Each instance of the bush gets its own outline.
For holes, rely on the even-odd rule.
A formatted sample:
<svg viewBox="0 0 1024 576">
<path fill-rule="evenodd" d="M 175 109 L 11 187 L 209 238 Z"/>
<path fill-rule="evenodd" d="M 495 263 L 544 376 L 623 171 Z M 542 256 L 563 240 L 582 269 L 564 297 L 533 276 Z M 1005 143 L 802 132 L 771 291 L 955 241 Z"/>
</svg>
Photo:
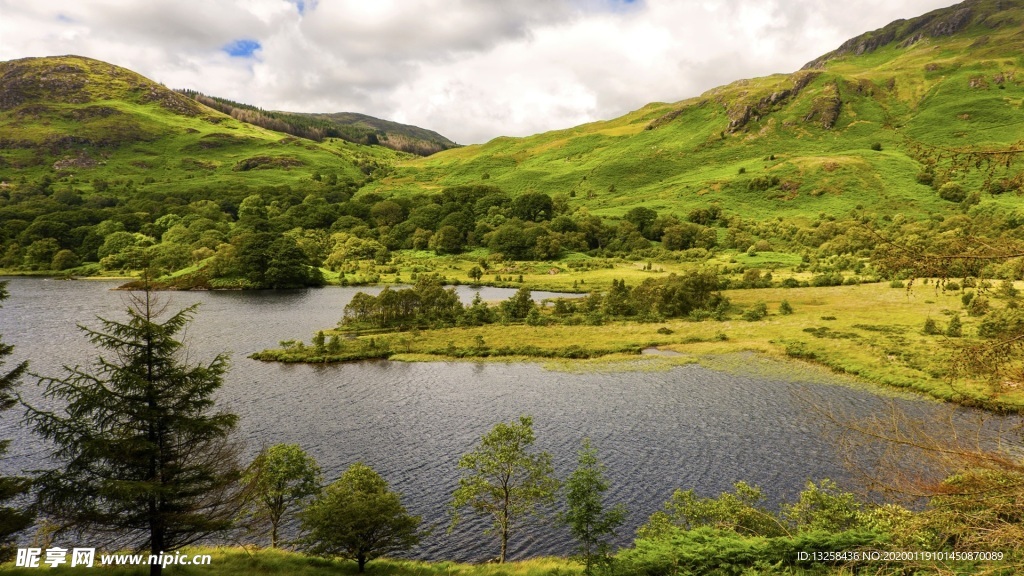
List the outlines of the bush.
<svg viewBox="0 0 1024 576">
<path fill-rule="evenodd" d="M 924 333 L 928 335 L 933 335 L 941 333 L 935 320 L 929 317 L 926 320 L 924 324 Z"/>
<path fill-rule="evenodd" d="M 758 321 L 764 318 L 767 314 L 767 305 L 763 302 L 758 302 L 751 308 L 744 312 L 742 316 L 745 320 L 753 322 L 754 321 Z"/>
<path fill-rule="evenodd" d="M 961 185 L 955 182 L 948 182 L 939 187 L 939 196 L 944 200 L 951 202 L 962 202 L 967 196 Z"/>
<path fill-rule="evenodd" d="M 983 297 L 975 297 L 967 307 L 968 315 L 974 317 L 984 316 L 989 311 L 990 307 L 988 299 Z"/>
<path fill-rule="evenodd" d="M 964 307 L 969 306 L 975 295 L 975 293 L 970 291 L 964 293 L 961 297 L 961 301 Z"/>
<path fill-rule="evenodd" d="M 949 324 L 947 327 L 945 334 L 947 337 L 951 337 L 958 338 L 962 336 L 962 325 L 960 319 L 958 315 L 954 315 L 951 319 Z"/>
<path fill-rule="evenodd" d="M 897 279 L 892 279 L 889 284 L 890 288 L 903 288 L 906 286 L 905 285 L 901 280 Z"/>
<path fill-rule="evenodd" d="M 779 309 L 779 314 L 784 315 L 788 315 L 792 314 L 794 310 L 790 304 L 787 300 L 783 300 L 780 304 Z"/>
<path fill-rule="evenodd" d="M 879 142 L 875 142 L 871 144 L 871 150 L 876 151 L 882 151 L 883 148 L 881 143 Z"/>
</svg>

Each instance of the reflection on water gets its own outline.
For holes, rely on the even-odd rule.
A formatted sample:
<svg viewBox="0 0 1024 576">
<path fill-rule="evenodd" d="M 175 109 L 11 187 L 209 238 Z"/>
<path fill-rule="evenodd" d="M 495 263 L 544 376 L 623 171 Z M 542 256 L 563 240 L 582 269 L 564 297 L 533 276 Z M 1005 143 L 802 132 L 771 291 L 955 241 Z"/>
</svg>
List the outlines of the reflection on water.
<svg viewBox="0 0 1024 576">
<path fill-rule="evenodd" d="M 320 462 L 329 480 L 358 460 L 375 468 L 402 494 L 409 510 L 439 527 L 415 554 L 420 557 L 476 560 L 496 555 L 496 546 L 479 521 L 468 521 L 447 535 L 447 502 L 458 481 L 457 462 L 496 423 L 527 414 L 534 416 L 538 447 L 551 452 L 562 478 L 571 473 L 581 438 L 590 437 L 607 466 L 612 486 L 609 498 L 626 504 L 631 514 L 621 543 L 679 487 L 694 488 L 700 495 L 715 495 L 741 479 L 762 486 L 773 502 L 794 496 L 808 479 L 843 478 L 840 461 L 801 398 L 820 394 L 847 412 L 871 413 L 887 401 L 860 390 L 731 375 L 690 365 L 663 372 L 576 374 L 550 372 L 532 364 L 426 363 L 371 362 L 331 366 L 281 365 L 252 361 L 245 356 L 288 339 L 309 339 L 315 330 L 334 326 L 356 288 L 328 288 L 285 292 L 208 292 L 167 294 L 173 308 L 202 303 L 188 335 L 195 359 L 209 360 L 215 353 L 231 352 L 233 366 L 219 395 L 221 405 L 240 415 L 240 430 L 252 452 L 267 443 L 298 443 Z M 74 324 L 96 325 L 94 317 L 123 318 L 124 294 L 110 291 L 112 283 L 14 278 L 9 283 L 10 298 L 0 313 L 0 332 L 19 358 L 29 358 L 33 373 L 58 375 L 62 364 L 88 364 L 96 354 Z M 570 553 L 571 547 L 565 528 L 543 525 L 522 528 L 511 540 L 511 557 Z M 10 459 L 2 464 L 7 471 L 45 465 L 46 447 L 20 427 L 14 415 L 4 415 L 0 438 L 13 438 Z M 486 289 L 484 299 L 506 299 L 513 290 Z M 924 414 L 939 407 L 925 402 L 904 402 Z M 30 379 L 23 388 L 30 401 L 41 401 Z M 474 292 L 462 286 L 458 293 L 468 301 Z"/>
</svg>

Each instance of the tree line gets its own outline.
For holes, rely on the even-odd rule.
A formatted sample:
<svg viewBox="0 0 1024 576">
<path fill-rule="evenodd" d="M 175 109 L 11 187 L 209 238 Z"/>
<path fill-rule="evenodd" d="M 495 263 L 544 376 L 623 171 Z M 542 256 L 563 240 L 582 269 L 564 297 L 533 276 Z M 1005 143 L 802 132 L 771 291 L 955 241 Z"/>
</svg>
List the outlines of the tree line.
<svg viewBox="0 0 1024 576">
<path fill-rule="evenodd" d="M 351 276 L 364 261 L 385 265 L 397 250 L 429 250 L 443 256 L 485 247 L 493 260 L 555 260 L 569 253 L 651 259 L 701 260 L 720 250 L 797 252 L 805 258 L 797 271 L 869 273 L 864 261 L 873 257 L 878 239 L 870 230 L 901 232 L 929 240 L 955 222 L 911 222 L 897 218 L 870 219 L 863 210 L 839 218 L 823 214 L 813 221 L 753 221 L 725 214 L 715 203 L 680 215 L 637 206 L 617 218 L 600 217 L 583 208 L 571 208 L 568 196 L 530 192 L 514 196 L 493 185 L 453 186 L 436 193 L 386 197 L 376 193 L 354 194 L 363 183 L 317 172 L 306 187 L 212 186 L 208 189 L 141 193 L 147 184 L 126 179 L 93 181 L 90 191 L 45 178 L 37 182 L 16 181 L 0 190 L 0 266 L 13 270 L 66 272 L 81 275 L 152 268 L 161 272 L 195 269 L 175 279 L 182 286 L 269 288 L 319 284 L 316 267 Z M 972 219 L 986 230 L 1007 231 L 1024 219 L 1014 213 L 995 213 L 983 206 Z"/>
<path fill-rule="evenodd" d="M 499 322 L 507 323 L 521 321 L 534 325 L 557 321 L 571 322 L 585 317 L 589 323 L 601 323 L 606 318 L 637 318 L 652 321 L 668 318 L 692 317 L 699 319 L 714 316 L 721 320 L 729 307 L 729 300 L 720 293 L 726 284 L 713 269 L 702 269 L 684 275 L 670 274 L 663 278 L 649 278 L 631 288 L 622 280 L 614 280 L 608 291 L 593 291 L 581 299 L 556 299 L 552 314 L 542 316 L 528 288 L 520 288 L 513 296 L 493 307 L 486 304 L 478 296 L 468 305 L 463 305 L 452 287 L 446 288 L 438 275 L 420 275 L 412 287 L 394 290 L 387 286 L 375 296 L 362 292 L 357 292 L 346 306 L 340 324 L 344 327 L 401 330 L 458 326 L 477 326 Z"/>
</svg>

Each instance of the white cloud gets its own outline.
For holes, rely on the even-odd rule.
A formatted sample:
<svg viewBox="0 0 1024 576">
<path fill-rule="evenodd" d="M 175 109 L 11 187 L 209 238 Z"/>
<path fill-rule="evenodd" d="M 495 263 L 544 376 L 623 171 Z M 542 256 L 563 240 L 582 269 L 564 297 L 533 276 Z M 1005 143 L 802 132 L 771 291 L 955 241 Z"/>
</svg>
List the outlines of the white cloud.
<svg viewBox="0 0 1024 576">
<path fill-rule="evenodd" d="M 951 0 L 853 0 L 841 3 L 828 0 L 650 0 L 628 3 L 617 0 L 374 0 L 307 0 L 301 13 L 293 0 L 51 0 L 43 2 L 0 0 L 0 59 L 77 53 L 125 66 L 172 87 L 186 87 L 271 109 L 303 111 L 355 111 L 434 129 L 462 143 L 480 142 L 499 135 L 523 135 L 620 115 L 652 101 L 676 101 L 740 78 L 792 71 L 857 34 L 949 4 Z M 261 47 L 249 58 L 230 57 L 223 48 L 241 39 L 258 41 Z"/>
</svg>

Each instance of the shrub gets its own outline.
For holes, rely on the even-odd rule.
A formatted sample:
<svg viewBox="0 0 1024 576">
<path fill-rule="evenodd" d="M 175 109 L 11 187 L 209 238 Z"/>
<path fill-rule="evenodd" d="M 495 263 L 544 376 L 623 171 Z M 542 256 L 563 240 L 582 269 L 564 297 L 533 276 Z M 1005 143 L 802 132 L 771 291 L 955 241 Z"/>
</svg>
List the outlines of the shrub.
<svg viewBox="0 0 1024 576">
<path fill-rule="evenodd" d="M 974 292 L 964 292 L 960 297 L 960 302 L 963 303 L 964 307 L 965 308 L 971 305 L 971 300 L 974 300 Z"/>
<path fill-rule="evenodd" d="M 990 307 L 988 299 L 983 297 L 975 297 L 967 307 L 968 315 L 974 317 L 983 316 L 989 311 Z"/>
<path fill-rule="evenodd" d="M 779 309 L 779 314 L 784 315 L 788 315 L 792 314 L 794 310 L 790 304 L 787 300 L 783 300 L 780 304 Z"/>
<path fill-rule="evenodd" d="M 762 302 L 758 302 L 751 308 L 745 311 L 742 316 L 745 320 L 753 322 L 754 321 L 758 321 L 764 318 L 767 314 L 767 308 L 766 304 Z"/>
<path fill-rule="evenodd" d="M 958 315 L 954 315 L 951 319 L 949 324 L 947 327 L 945 334 L 947 337 L 951 337 L 958 338 L 962 336 L 962 325 L 960 319 Z"/>
<path fill-rule="evenodd" d="M 875 142 L 871 144 L 871 150 L 876 151 L 882 151 L 883 148 L 881 143 L 879 142 Z"/>
<path fill-rule="evenodd" d="M 929 317 L 926 320 L 924 324 L 924 333 L 928 335 L 933 335 L 941 333 L 935 320 Z"/>
<path fill-rule="evenodd" d="M 948 182 L 939 187 L 939 196 L 944 200 L 951 202 L 962 202 L 966 197 L 966 193 L 960 184 L 953 182 Z"/>
</svg>

